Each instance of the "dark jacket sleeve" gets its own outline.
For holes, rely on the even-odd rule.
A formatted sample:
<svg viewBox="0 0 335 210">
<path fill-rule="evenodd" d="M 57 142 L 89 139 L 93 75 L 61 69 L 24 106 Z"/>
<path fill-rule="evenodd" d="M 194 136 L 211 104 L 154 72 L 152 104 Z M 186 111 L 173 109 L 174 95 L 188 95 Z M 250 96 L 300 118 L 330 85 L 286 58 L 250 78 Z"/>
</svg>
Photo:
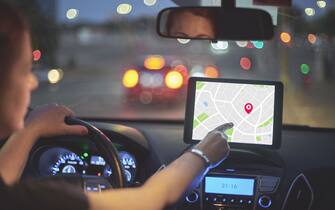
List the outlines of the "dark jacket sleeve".
<svg viewBox="0 0 335 210">
<path fill-rule="evenodd" d="M 0 177 L 0 209 L 13 210 L 61 210 L 88 210 L 89 208 L 88 200 L 86 196 L 80 188 L 65 183 L 53 182 L 40 182 L 28 181 L 16 184 L 12 186 L 6 186 Z"/>
</svg>

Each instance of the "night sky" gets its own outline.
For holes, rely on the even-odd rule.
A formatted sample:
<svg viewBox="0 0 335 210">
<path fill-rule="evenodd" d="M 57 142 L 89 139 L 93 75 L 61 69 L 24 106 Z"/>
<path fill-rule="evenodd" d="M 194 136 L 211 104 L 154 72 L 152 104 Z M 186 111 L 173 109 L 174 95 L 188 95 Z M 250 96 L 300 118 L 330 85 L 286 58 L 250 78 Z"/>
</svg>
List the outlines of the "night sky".
<svg viewBox="0 0 335 210">
<path fill-rule="evenodd" d="M 127 16 L 131 17 L 135 17 L 144 15 L 148 15 L 152 16 L 156 15 L 162 9 L 167 7 L 176 6 L 173 2 L 169 0 L 157 0 L 157 3 L 153 6 L 146 6 L 143 2 L 143 0 L 99 0 L 95 1 L 91 0 L 57 0 L 58 4 L 58 20 L 62 22 L 64 21 L 68 21 L 65 16 L 67 10 L 71 8 L 79 10 L 79 15 L 76 19 L 71 21 L 96 22 L 101 22 L 105 21 L 110 20 L 117 17 L 118 15 L 116 11 L 117 6 L 122 3 L 126 3 L 131 4 L 133 8 L 132 12 Z M 303 9 L 307 7 L 315 8 L 316 12 L 316 17 L 325 13 L 328 9 L 332 8 L 333 10 L 335 4 L 333 0 L 326 0 L 328 6 L 324 9 L 321 9 L 316 6 L 316 0 L 293 0 L 293 6 Z"/>
<path fill-rule="evenodd" d="M 167 7 L 172 7 L 176 5 L 168 0 L 157 0 L 157 3 L 153 6 L 146 6 L 143 2 L 143 0 L 128 0 L 123 1 L 107 0 L 100 0 L 96 1 L 90 0 L 58 0 L 59 3 L 58 8 L 58 17 L 60 21 L 65 21 L 67 20 L 65 16 L 67 9 L 73 8 L 79 10 L 79 16 L 75 21 L 85 20 L 84 21 L 88 20 L 91 22 L 99 22 L 109 20 L 118 15 L 116 11 L 117 6 L 122 3 L 127 3 L 133 6 L 132 12 L 128 15 L 132 17 L 147 15 L 157 15 L 160 10 Z"/>
</svg>

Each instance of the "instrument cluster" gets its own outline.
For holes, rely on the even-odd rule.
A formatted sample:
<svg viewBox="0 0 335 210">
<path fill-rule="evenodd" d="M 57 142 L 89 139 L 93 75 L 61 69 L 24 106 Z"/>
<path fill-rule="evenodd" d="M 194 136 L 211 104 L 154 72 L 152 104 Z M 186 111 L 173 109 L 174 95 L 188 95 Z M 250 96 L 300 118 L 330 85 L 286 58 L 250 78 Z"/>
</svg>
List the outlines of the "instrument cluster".
<svg viewBox="0 0 335 210">
<path fill-rule="evenodd" d="M 38 170 L 41 175 L 46 176 L 76 175 L 74 174 L 81 175 L 107 177 L 111 176 L 113 172 L 110 166 L 106 162 L 103 157 L 98 154 L 90 154 L 87 152 L 85 152 L 78 154 L 67 149 L 60 147 L 53 147 L 44 150 L 41 154 L 39 158 Z M 126 151 L 119 151 L 119 156 L 122 164 L 124 168 L 127 184 L 132 184 L 135 180 L 137 164 L 134 155 Z"/>
</svg>

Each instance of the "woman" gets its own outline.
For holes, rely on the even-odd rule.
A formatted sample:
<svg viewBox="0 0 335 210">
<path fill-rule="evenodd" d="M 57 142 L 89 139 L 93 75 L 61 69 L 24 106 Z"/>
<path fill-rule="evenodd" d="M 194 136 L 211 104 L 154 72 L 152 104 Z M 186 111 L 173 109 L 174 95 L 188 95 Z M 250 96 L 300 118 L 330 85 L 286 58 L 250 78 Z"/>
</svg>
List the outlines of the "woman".
<svg viewBox="0 0 335 210">
<path fill-rule="evenodd" d="M 5 3 L 0 3 L 0 93 L 1 97 L 0 112 L 0 137 L 10 136 L 0 151 L 0 204 L 1 208 L 9 210 L 23 209 L 30 210 L 46 209 L 50 210 L 57 209 L 88 209 L 92 210 L 103 209 L 112 209 L 119 210 L 123 209 L 154 210 L 162 209 L 166 206 L 173 204 L 186 192 L 188 187 L 200 180 L 204 173 L 224 160 L 229 152 L 229 148 L 224 131 L 232 127 L 232 124 L 226 124 L 209 133 L 201 143 L 195 146 L 193 150 L 185 153 L 163 170 L 153 176 L 142 186 L 137 188 L 106 191 L 98 194 L 94 193 L 85 193 L 81 190 L 68 185 L 59 183 L 23 182 L 19 181 L 30 150 L 37 138 L 57 135 L 68 134 L 83 135 L 87 134 L 87 129 L 80 126 L 69 126 L 64 123 L 64 117 L 73 115 L 72 111 L 63 106 L 51 105 L 39 108 L 31 114 L 25 124 L 24 119 L 29 103 L 31 91 L 37 87 L 37 81 L 31 72 L 32 54 L 29 31 L 26 23 L 17 10 Z"/>
<path fill-rule="evenodd" d="M 185 8 L 187 9 L 179 9 L 169 12 L 166 27 L 168 36 L 183 38 L 187 38 L 210 39 L 215 39 L 217 32 L 215 21 L 217 19 L 217 15 L 208 9 L 203 8 L 199 9 L 191 8 L 192 9 Z"/>
</svg>

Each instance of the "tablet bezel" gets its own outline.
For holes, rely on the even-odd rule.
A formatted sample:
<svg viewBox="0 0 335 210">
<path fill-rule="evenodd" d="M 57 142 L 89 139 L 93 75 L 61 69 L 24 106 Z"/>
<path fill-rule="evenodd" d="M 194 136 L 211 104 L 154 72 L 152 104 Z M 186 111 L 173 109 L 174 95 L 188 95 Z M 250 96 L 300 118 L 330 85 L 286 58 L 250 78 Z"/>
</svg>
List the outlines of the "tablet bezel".
<svg viewBox="0 0 335 210">
<path fill-rule="evenodd" d="M 185 116 L 184 135 L 184 142 L 187 144 L 192 144 L 200 142 L 198 140 L 192 140 L 193 128 L 194 112 L 195 104 L 196 82 L 201 81 L 208 82 L 231 83 L 246 84 L 273 85 L 275 88 L 275 93 L 273 127 L 273 145 L 257 144 L 235 143 L 229 142 L 230 146 L 237 148 L 249 148 L 253 147 L 260 148 L 264 148 L 279 149 L 281 144 L 282 117 L 283 103 L 283 84 L 279 81 L 271 81 L 249 80 L 232 79 L 210 78 L 192 77 L 189 79 L 188 88 Z"/>
</svg>

